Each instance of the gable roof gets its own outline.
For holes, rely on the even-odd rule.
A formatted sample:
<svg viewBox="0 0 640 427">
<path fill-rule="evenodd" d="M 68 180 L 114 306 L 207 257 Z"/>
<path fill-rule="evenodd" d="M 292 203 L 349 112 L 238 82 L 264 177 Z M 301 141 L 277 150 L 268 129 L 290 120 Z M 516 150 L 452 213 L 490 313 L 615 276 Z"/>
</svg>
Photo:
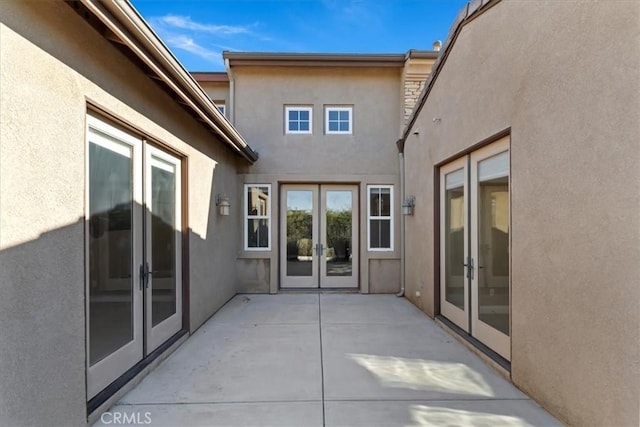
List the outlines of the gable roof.
<svg viewBox="0 0 640 427">
<path fill-rule="evenodd" d="M 430 74 L 418 99 L 408 122 L 404 129 L 402 136 L 397 143 L 400 151 L 403 151 L 404 143 L 409 135 L 411 130 L 415 123 L 419 114 L 422 109 L 437 78 L 450 52 L 453 47 L 462 27 L 502 0 L 472 0 L 461 9 L 451 25 L 447 38 L 434 65 Z"/>
<path fill-rule="evenodd" d="M 258 159 L 258 155 L 227 119 L 219 111 L 204 91 L 135 9 L 128 0 L 81 0 L 68 3 L 83 16 L 106 38 L 122 50 L 147 74 L 152 78 L 184 108 L 237 154 L 252 163 Z"/>
</svg>

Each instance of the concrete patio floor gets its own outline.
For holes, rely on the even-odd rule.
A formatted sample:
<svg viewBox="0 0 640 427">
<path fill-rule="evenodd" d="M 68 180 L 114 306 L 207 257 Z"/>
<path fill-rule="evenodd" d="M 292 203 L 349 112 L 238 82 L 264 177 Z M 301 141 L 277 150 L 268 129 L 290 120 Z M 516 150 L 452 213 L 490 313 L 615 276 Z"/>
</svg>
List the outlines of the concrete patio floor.
<svg viewBox="0 0 640 427">
<path fill-rule="evenodd" d="M 135 414 L 144 421 L 146 412 L 152 426 L 433 426 L 457 425 L 492 426 L 555 426 L 561 424 L 452 337 L 405 299 L 388 295 L 326 294 L 282 294 L 278 295 L 237 295 L 133 390 L 123 397 L 109 412 Z"/>
</svg>

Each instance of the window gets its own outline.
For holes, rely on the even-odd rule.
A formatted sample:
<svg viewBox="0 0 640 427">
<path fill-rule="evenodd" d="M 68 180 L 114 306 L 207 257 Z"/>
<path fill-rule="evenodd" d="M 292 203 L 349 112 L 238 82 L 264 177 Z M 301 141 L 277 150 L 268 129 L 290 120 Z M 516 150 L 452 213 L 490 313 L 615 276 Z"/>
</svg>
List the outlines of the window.
<svg viewBox="0 0 640 427">
<path fill-rule="evenodd" d="M 270 250 L 270 192 L 271 188 L 270 184 L 247 184 L 244 186 L 245 194 L 245 201 L 244 205 L 245 217 L 245 250 Z"/>
<path fill-rule="evenodd" d="M 352 134 L 352 107 L 326 107 L 325 124 L 325 132 L 328 134 Z"/>
<path fill-rule="evenodd" d="M 226 106 L 224 102 L 215 102 L 215 106 L 216 105 L 218 109 L 221 114 L 226 116 Z"/>
<path fill-rule="evenodd" d="M 285 108 L 285 133 L 290 134 L 312 134 L 312 107 L 289 106 Z"/>
<path fill-rule="evenodd" d="M 394 238 L 393 233 L 393 185 L 377 185 L 367 187 L 368 194 L 367 205 L 368 234 L 367 239 L 369 251 L 392 251 Z"/>
</svg>

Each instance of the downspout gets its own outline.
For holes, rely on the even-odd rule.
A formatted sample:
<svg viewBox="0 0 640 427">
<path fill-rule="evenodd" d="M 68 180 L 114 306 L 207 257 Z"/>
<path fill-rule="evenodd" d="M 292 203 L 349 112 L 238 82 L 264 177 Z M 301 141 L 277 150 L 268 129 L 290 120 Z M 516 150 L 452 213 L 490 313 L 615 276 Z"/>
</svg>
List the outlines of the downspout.
<svg viewBox="0 0 640 427">
<path fill-rule="evenodd" d="M 405 217 L 401 209 L 400 230 L 400 259 L 401 263 L 400 276 L 400 290 L 397 296 L 400 297 L 404 297 L 405 293 L 405 270 L 406 266 L 405 255 Z M 400 185 L 400 195 L 401 203 L 404 203 L 405 197 L 405 175 L 404 152 L 404 139 L 399 139 L 396 143 L 398 149 L 399 155 Z"/>
<path fill-rule="evenodd" d="M 228 107 L 229 113 L 229 120 L 235 127 L 235 90 L 234 77 L 232 73 L 229 59 L 225 58 L 224 62 L 226 71 L 229 79 L 229 109 Z"/>
</svg>

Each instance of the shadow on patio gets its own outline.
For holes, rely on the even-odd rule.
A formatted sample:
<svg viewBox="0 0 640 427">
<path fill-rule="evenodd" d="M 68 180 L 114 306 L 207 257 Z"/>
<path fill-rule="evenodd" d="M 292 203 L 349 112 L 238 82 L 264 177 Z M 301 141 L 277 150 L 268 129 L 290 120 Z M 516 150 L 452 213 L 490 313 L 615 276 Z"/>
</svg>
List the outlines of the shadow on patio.
<svg viewBox="0 0 640 427">
<path fill-rule="evenodd" d="M 455 340 L 405 299 L 388 295 L 318 294 L 284 294 L 280 295 L 238 295 L 205 324 L 179 349 L 101 418 L 104 425 L 118 416 L 131 422 L 150 420 L 151 425 L 220 426 L 258 425 L 263 426 L 423 426 L 462 425 L 511 426 L 548 426 L 561 424 Z"/>
</svg>

